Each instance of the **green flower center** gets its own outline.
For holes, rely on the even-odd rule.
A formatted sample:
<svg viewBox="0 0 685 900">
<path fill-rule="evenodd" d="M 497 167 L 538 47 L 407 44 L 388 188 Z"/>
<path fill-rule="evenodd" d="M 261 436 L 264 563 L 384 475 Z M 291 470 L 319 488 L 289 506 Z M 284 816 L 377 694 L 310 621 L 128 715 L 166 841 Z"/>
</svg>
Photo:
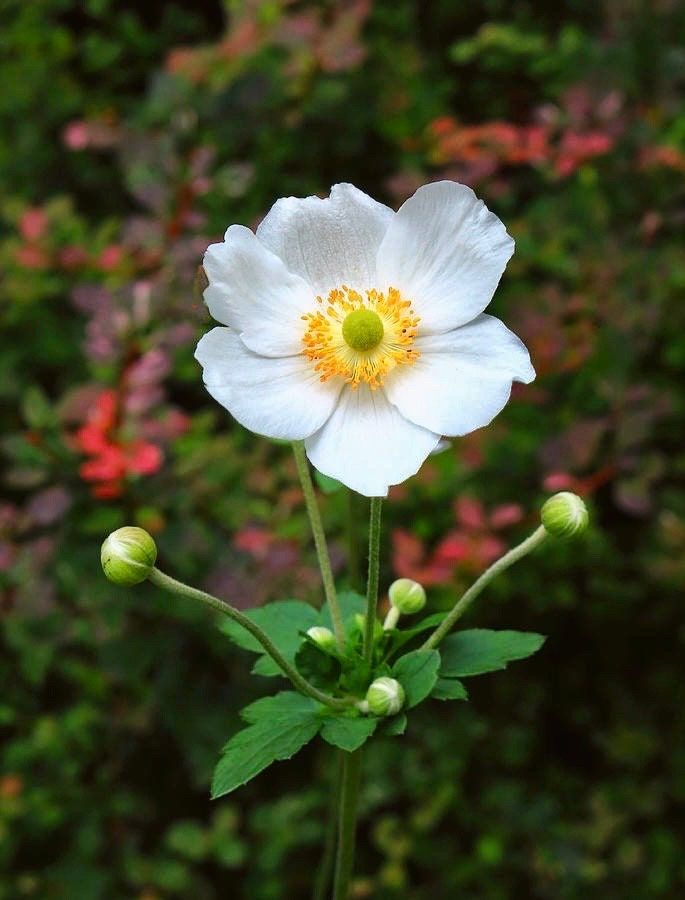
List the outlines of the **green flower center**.
<svg viewBox="0 0 685 900">
<path fill-rule="evenodd" d="M 381 343 L 384 333 L 383 323 L 379 315 L 371 309 L 358 309 L 346 315 L 342 327 L 342 335 L 346 343 L 354 350 L 362 352 L 373 350 Z"/>
</svg>

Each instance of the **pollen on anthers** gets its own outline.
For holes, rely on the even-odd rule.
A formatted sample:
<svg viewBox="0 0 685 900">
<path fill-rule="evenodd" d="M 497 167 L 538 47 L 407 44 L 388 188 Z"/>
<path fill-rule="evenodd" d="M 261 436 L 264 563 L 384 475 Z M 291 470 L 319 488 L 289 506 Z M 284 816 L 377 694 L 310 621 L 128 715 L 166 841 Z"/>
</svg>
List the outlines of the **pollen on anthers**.
<svg viewBox="0 0 685 900">
<path fill-rule="evenodd" d="M 410 301 L 404 299 L 396 288 L 390 287 L 384 292 L 373 289 L 360 293 L 344 285 L 330 291 L 326 298 L 316 297 L 318 308 L 301 317 L 308 324 L 303 337 L 304 355 L 313 362 L 322 382 L 336 376 L 341 377 L 354 388 L 365 382 L 372 389 L 378 388 L 390 371 L 399 365 L 413 364 L 420 354 L 413 346 L 420 319 L 413 311 Z"/>
</svg>

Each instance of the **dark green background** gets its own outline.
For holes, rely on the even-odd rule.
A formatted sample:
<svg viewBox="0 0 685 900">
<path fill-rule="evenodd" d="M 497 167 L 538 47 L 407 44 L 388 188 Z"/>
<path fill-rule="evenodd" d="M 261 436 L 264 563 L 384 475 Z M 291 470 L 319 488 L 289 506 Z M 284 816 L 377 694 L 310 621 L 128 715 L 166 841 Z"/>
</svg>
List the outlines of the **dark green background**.
<svg viewBox="0 0 685 900">
<path fill-rule="evenodd" d="M 0 899 L 85 900 L 237 897 L 264 900 L 307 897 L 322 835 L 330 770 L 329 749 L 319 743 L 227 799 L 210 804 L 207 787 L 220 746 L 237 726 L 237 709 L 275 683 L 248 678 L 250 660 L 228 644 L 206 612 L 143 587 L 126 591 L 106 584 L 99 571 L 98 544 L 110 529 L 134 521 L 155 532 L 163 565 L 178 577 L 215 589 L 242 606 L 290 596 L 320 601 L 307 527 L 288 452 L 242 431 L 206 396 L 192 355 L 195 338 L 210 324 L 192 284 L 204 247 L 234 221 L 253 225 L 278 196 L 324 192 L 343 179 L 394 205 L 432 177 L 468 178 L 517 238 L 517 250 L 492 308 L 529 343 L 539 375 L 486 431 L 453 445 L 387 503 L 382 585 L 406 567 L 394 531 L 413 533 L 428 558 L 454 528 L 476 541 L 466 524 L 455 525 L 454 499 L 476 497 L 489 509 L 520 503 L 526 518 L 498 535 L 508 545 L 532 528 L 551 474 L 562 472 L 587 496 L 594 525 L 585 539 L 544 549 L 487 591 L 468 623 L 542 631 L 550 638 L 535 659 L 470 682 L 470 704 L 427 704 L 413 715 L 406 737 L 374 743 L 366 759 L 355 897 L 482 900 L 676 898 L 684 890 L 683 587 L 685 580 L 685 457 L 683 453 L 685 122 L 682 106 L 685 17 L 677 2 L 377 2 L 217 3 L 3 0 L 0 45 L 0 261 L 2 265 L 0 387 L 4 500 L 0 509 L 1 654 Z M 121 389 L 132 364 L 161 349 L 164 364 L 144 413 L 122 425 L 123 440 L 181 410 L 190 423 L 181 437 L 161 437 L 165 463 L 155 475 L 127 479 L 118 498 L 97 499 L 79 473 L 84 459 L 72 437 L 98 386 Z M 452 130 L 496 122 L 522 127 L 548 122 L 553 150 L 537 161 L 498 157 L 481 144 L 467 164 L 436 150 L 435 120 Z M 346 498 L 336 493 L 322 500 L 341 583 L 346 583 Z M 429 588 L 430 610 L 447 607 L 478 571 L 472 554 Z M 592 131 L 609 137 L 606 150 L 564 168 L 563 142 Z M 142 291 L 151 290 L 150 312 L 131 320 Z M 94 346 L 103 329 L 110 343 L 104 355 Z M 115 246 L 114 263 L 103 265 L 101 253 Z M 174 343 L 168 329 L 189 326 Z M 94 307 L 82 298 L 97 288 Z"/>
</svg>

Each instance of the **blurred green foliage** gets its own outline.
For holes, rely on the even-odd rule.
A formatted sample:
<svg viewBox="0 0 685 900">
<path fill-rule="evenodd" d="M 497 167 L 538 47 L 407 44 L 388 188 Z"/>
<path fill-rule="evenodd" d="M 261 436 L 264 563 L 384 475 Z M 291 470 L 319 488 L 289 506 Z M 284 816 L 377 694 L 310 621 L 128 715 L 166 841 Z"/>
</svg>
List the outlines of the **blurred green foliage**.
<svg viewBox="0 0 685 900">
<path fill-rule="evenodd" d="M 331 760 L 321 744 L 225 800 L 210 805 L 207 789 L 217 752 L 237 726 L 237 710 L 260 692 L 247 663 L 204 612 L 144 587 L 124 592 L 106 584 L 99 570 L 99 542 L 110 529 L 133 522 L 156 533 L 162 566 L 245 607 L 288 596 L 319 603 L 320 591 L 295 472 L 286 448 L 246 435 L 205 393 L 191 352 L 207 321 L 196 275 L 204 247 L 234 221 L 253 225 L 279 195 L 318 193 L 345 179 L 396 206 L 426 180 L 445 177 L 469 182 L 508 225 L 518 246 L 493 306 L 530 346 L 539 375 L 488 429 L 455 442 L 387 503 L 384 584 L 397 574 L 418 577 L 428 586 L 430 610 L 444 609 L 487 562 L 531 527 L 544 495 L 561 487 L 585 494 L 595 523 L 588 538 L 530 558 L 483 597 L 468 624 L 545 632 L 549 641 L 533 661 L 473 684 L 470 703 L 424 706 L 403 738 L 377 740 L 367 755 L 356 896 L 380 898 L 673 898 L 685 890 L 683 827 L 685 792 L 682 590 L 685 583 L 684 320 L 685 117 L 682 111 L 684 8 L 675 2 L 622 4 L 420 0 L 235 0 L 225 3 L 4 0 L 0 52 L 0 182 L 2 501 L 0 508 L 1 657 L 0 898 L 85 900 L 237 897 L 278 900 L 308 896 L 324 832 Z M 357 586 L 345 565 L 355 534 L 345 493 L 326 483 L 322 501 L 341 584 Z M 358 499 L 352 520 L 362 521 L 366 506 Z"/>
</svg>

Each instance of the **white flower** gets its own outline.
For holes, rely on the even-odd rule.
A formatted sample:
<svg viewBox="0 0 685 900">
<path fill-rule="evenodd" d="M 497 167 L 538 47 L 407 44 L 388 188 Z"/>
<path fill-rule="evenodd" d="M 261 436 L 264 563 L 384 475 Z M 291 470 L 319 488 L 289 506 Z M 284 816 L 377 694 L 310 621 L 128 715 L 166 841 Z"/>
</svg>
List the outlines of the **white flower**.
<svg viewBox="0 0 685 900">
<path fill-rule="evenodd" d="M 285 198 L 276 202 L 255 233 L 237 224 L 228 228 L 223 242 L 209 246 L 203 261 L 209 284 L 204 296 L 212 316 L 226 327 L 216 327 L 200 340 L 196 352 L 209 393 L 248 429 L 271 438 L 304 440 L 308 457 L 321 472 L 368 496 L 386 496 L 389 487 L 413 475 L 444 435 L 461 436 L 489 423 L 509 400 L 512 380 L 528 383 L 535 377 L 525 345 L 499 320 L 484 314 L 515 246 L 502 223 L 465 185 L 444 181 L 423 186 L 395 212 L 348 184 L 334 185 L 329 198 Z"/>
</svg>

